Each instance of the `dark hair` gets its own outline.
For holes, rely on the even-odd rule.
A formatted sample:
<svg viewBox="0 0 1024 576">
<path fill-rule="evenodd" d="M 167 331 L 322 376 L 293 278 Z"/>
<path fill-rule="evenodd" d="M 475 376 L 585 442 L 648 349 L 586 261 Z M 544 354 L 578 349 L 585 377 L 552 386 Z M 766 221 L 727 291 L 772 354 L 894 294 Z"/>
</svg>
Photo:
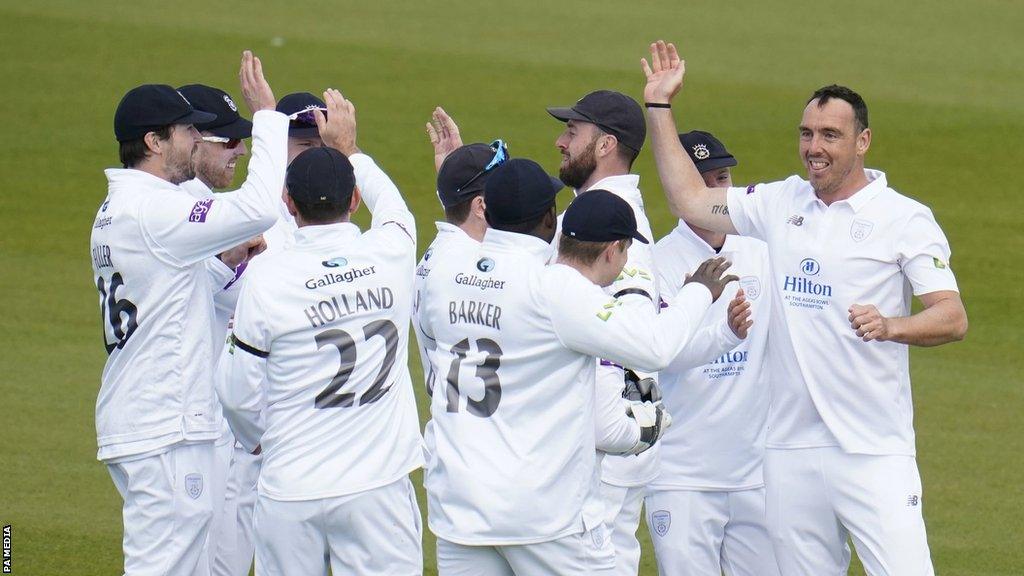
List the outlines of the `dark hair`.
<svg viewBox="0 0 1024 576">
<path fill-rule="evenodd" d="M 819 108 L 823 107 L 828 101 L 834 98 L 845 101 L 851 105 L 853 109 L 855 118 L 855 124 L 859 132 L 868 128 L 868 112 L 866 103 L 860 95 L 851 89 L 843 86 L 833 84 L 817 89 L 807 102 L 807 104 L 817 99 Z"/>
<path fill-rule="evenodd" d="M 553 214 L 556 206 L 553 199 L 550 206 L 538 216 L 534 218 L 520 223 L 512 224 L 494 224 L 488 219 L 489 226 L 497 230 L 540 237 L 539 232 L 543 224 L 546 217 Z"/>
<path fill-rule="evenodd" d="M 627 162 L 629 168 L 631 169 L 635 161 L 639 154 L 639 151 L 635 151 L 624 144 L 618 137 L 602 128 L 601 126 L 595 124 L 601 135 L 609 135 L 615 137 L 617 142 L 616 152 L 621 159 Z"/>
<path fill-rule="evenodd" d="M 140 138 L 120 143 L 119 154 L 121 162 L 124 168 L 133 168 L 143 161 L 149 156 L 150 152 L 145 140 L 145 135 Z M 159 139 L 166 140 L 170 138 L 173 127 L 173 125 L 167 125 L 151 131 L 156 134 Z"/>
<path fill-rule="evenodd" d="M 559 239 L 558 252 L 558 256 L 588 266 L 594 263 L 598 258 L 611 244 L 620 243 L 620 251 L 627 249 L 627 240 L 617 240 L 601 242 L 591 241 L 585 241 L 566 235 L 563 233 Z"/>
<path fill-rule="evenodd" d="M 619 141 L 618 143 L 617 150 L 621 158 L 627 162 L 629 168 L 631 169 L 635 160 L 638 156 L 639 152 L 633 150 Z"/>
<path fill-rule="evenodd" d="M 342 221 L 347 212 L 350 205 L 352 196 L 348 195 L 348 202 L 338 204 L 331 202 L 320 201 L 312 202 L 302 202 L 292 197 L 290 198 L 299 214 L 306 223 L 314 225 L 330 224 Z"/>
<path fill-rule="evenodd" d="M 461 202 L 450 207 L 444 208 L 445 218 L 448 223 L 458 226 L 466 222 L 470 215 L 473 200 L 483 195 L 477 194 Z"/>
</svg>

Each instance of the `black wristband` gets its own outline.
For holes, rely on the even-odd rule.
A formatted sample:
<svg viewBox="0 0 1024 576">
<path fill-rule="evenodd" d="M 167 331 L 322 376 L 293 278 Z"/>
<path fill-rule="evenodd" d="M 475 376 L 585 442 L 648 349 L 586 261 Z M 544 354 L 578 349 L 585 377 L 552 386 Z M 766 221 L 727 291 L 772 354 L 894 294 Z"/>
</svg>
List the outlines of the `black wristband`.
<svg viewBox="0 0 1024 576">
<path fill-rule="evenodd" d="M 644 105 L 647 108 L 663 108 L 667 109 L 672 107 L 670 103 L 661 103 L 645 102 Z"/>
</svg>

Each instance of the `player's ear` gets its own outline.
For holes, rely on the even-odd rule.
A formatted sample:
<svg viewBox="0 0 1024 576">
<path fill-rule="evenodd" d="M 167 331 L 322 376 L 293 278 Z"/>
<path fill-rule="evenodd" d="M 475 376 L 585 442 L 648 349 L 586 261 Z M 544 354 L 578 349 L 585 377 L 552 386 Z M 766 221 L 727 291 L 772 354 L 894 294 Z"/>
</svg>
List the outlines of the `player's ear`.
<svg viewBox="0 0 1024 576">
<path fill-rule="evenodd" d="M 486 221 L 485 214 L 485 203 L 482 195 L 478 195 L 471 200 L 471 214 L 476 218 L 484 222 Z"/>
<path fill-rule="evenodd" d="M 147 148 L 150 152 L 157 154 L 161 154 L 161 146 L 164 142 L 156 133 L 151 131 L 152 132 L 147 132 L 143 138 Z"/>
<path fill-rule="evenodd" d="M 360 192 L 358 186 L 355 186 L 353 190 L 352 197 L 349 208 L 349 215 L 354 214 L 358 209 L 360 205 L 361 199 Z"/>
<path fill-rule="evenodd" d="M 285 205 L 288 212 L 293 218 L 298 216 L 298 211 L 291 197 L 288 193 L 285 187 L 282 195 L 282 199 Z"/>
<path fill-rule="evenodd" d="M 865 155 L 870 146 L 871 140 L 871 132 L 870 128 L 865 128 L 857 137 L 857 154 L 861 156 Z"/>
</svg>

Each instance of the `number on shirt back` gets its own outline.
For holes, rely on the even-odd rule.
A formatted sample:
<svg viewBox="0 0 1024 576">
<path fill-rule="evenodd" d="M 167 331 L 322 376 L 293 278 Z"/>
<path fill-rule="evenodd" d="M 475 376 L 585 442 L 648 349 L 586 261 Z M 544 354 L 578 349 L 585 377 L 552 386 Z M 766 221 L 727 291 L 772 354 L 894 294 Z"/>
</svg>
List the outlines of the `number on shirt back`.
<svg viewBox="0 0 1024 576">
<path fill-rule="evenodd" d="M 97 288 L 100 293 L 101 317 L 104 345 L 109 356 L 115 349 L 122 349 L 130 337 L 138 327 L 138 314 L 137 307 L 127 299 L 118 299 L 116 294 L 119 288 L 123 287 L 123 279 L 120 273 L 113 273 L 108 286 L 103 277 L 97 278 Z M 107 339 L 107 325 L 109 321 L 110 331 L 115 339 L 113 343 L 109 343 Z"/>
<path fill-rule="evenodd" d="M 341 329 L 330 329 L 316 335 L 315 340 L 319 350 L 328 347 L 335 347 L 341 356 L 338 370 L 328 385 L 315 397 L 315 408 L 321 409 L 353 406 L 355 402 L 355 392 L 340 392 L 351 376 L 357 360 L 356 344 L 351 335 Z M 398 331 L 395 325 L 389 320 L 377 320 L 366 325 L 362 329 L 364 340 L 368 341 L 375 337 L 383 338 L 385 345 L 385 356 L 380 368 L 371 386 L 359 398 L 359 406 L 375 402 L 385 395 L 391 387 L 383 388 L 397 357 Z"/>
<path fill-rule="evenodd" d="M 480 417 L 490 417 L 497 409 L 501 399 L 502 391 L 497 371 L 500 365 L 502 351 L 499 345 L 492 340 L 485 338 L 476 340 L 476 346 L 479 351 L 485 354 L 483 361 L 477 365 L 475 374 L 484 384 L 484 396 L 480 399 L 467 398 L 467 409 L 470 413 Z M 468 338 L 454 345 L 451 350 L 456 355 L 451 364 L 447 377 L 446 397 L 447 401 L 447 412 L 454 413 L 459 412 L 459 400 L 460 392 L 458 379 L 462 361 L 466 359 L 470 350 L 470 342 Z"/>
</svg>

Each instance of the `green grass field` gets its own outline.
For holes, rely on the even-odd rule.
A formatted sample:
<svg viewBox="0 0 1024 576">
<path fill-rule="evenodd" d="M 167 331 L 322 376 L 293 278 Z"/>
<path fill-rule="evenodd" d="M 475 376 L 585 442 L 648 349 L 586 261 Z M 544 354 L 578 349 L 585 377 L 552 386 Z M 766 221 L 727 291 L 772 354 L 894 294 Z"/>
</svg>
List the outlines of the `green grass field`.
<svg viewBox="0 0 1024 576">
<path fill-rule="evenodd" d="M 931 549 L 938 574 L 1005 576 L 1024 573 L 1023 433 L 1019 424 L 1024 402 L 1020 329 L 1024 241 L 1019 171 L 1024 163 L 1023 11 L 1018 2 L 999 0 L 912 2 L 604 2 L 512 3 L 391 1 L 275 3 L 10 1 L 0 0 L 0 99 L 4 126 L 0 140 L 0 302 L 0 391 L 0 522 L 13 525 L 13 574 L 120 574 L 121 502 L 104 466 L 95 460 L 94 403 L 104 358 L 87 247 L 91 221 L 106 191 L 102 169 L 118 164 L 111 117 L 123 92 L 138 83 L 208 83 L 239 95 L 236 77 L 239 51 L 252 47 L 261 57 L 276 93 L 337 87 L 358 106 L 360 145 L 392 175 L 419 217 L 421 251 L 429 242 L 440 211 L 434 195 L 432 153 L 422 128 L 434 106 L 441 104 L 459 121 L 466 142 L 505 138 L 516 156 L 531 157 L 555 172 L 559 158 L 553 144 L 560 128 L 543 107 L 570 103 L 594 88 L 616 88 L 639 98 L 642 82 L 638 62 L 653 38 L 675 40 L 688 62 L 686 87 L 675 108 L 680 127 L 714 130 L 740 159 L 736 182 L 772 181 L 799 171 L 796 128 L 804 100 L 816 87 L 834 82 L 855 86 L 869 102 L 874 139 L 868 165 L 886 170 L 891 186 L 932 206 L 954 249 L 953 261 L 972 323 L 966 342 L 912 353 L 919 452 Z M 648 150 L 637 164 L 656 235 L 672 228 Z M 641 574 L 657 573 L 647 540 Z M 433 575 L 433 538 L 426 539 L 427 573 Z"/>
</svg>

